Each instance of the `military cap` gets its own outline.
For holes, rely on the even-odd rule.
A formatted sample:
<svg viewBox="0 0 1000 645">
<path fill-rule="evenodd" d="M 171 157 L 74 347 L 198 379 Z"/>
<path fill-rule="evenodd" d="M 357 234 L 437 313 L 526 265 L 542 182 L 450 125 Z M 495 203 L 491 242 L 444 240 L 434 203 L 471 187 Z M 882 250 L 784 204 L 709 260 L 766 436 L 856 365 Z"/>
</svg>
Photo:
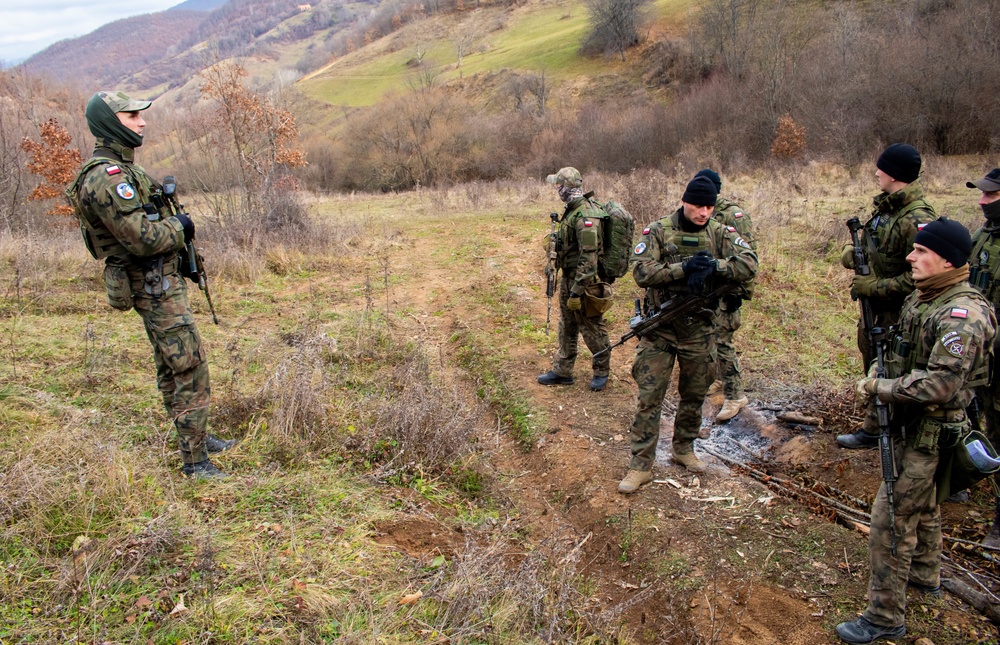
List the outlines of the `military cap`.
<svg viewBox="0 0 1000 645">
<path fill-rule="evenodd" d="M 577 188 L 582 187 L 582 176 L 578 170 L 572 167 L 563 167 L 555 175 L 548 175 L 546 181 L 551 184 L 555 184 Z"/>
<path fill-rule="evenodd" d="M 922 161 L 919 152 L 911 145 L 903 143 L 890 144 L 881 154 L 876 161 L 877 168 L 896 180 L 906 183 L 911 183 L 919 177 Z"/>
<path fill-rule="evenodd" d="M 974 181 L 970 181 L 966 183 L 967 187 L 972 188 L 977 188 L 984 192 L 991 192 L 1000 191 L 1000 168 L 994 168 L 982 179 Z"/>
<path fill-rule="evenodd" d="M 119 91 L 115 92 L 101 91 L 96 95 L 116 113 L 123 112 L 132 112 L 145 110 L 151 106 L 151 101 L 145 100 L 137 100 L 133 99 L 123 92 Z"/>
</svg>

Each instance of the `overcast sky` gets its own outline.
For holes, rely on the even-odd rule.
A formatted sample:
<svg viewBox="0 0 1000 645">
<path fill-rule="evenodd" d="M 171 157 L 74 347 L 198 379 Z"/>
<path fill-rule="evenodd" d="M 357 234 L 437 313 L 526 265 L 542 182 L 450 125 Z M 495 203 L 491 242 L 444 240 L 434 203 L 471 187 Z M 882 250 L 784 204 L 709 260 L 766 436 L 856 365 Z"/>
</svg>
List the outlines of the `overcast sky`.
<svg viewBox="0 0 1000 645">
<path fill-rule="evenodd" d="M 183 0 L 1 0 L 0 5 L 0 60 L 5 68 L 14 65 L 60 40 L 84 35 L 109 22 L 139 14 L 158 12 L 179 4 Z"/>
</svg>

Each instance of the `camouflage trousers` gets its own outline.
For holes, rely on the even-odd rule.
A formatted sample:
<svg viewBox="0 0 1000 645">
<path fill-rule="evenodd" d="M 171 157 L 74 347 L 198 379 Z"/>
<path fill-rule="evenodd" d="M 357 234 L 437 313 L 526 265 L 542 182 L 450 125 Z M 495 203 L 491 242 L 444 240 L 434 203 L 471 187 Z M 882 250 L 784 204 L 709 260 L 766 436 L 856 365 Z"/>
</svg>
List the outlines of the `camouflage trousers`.
<svg viewBox="0 0 1000 645">
<path fill-rule="evenodd" d="M 164 278 L 170 285 L 157 299 L 143 292 L 144 281 L 140 275 L 138 282 L 130 269 L 135 297 L 134 307 L 142 319 L 147 335 L 152 346 L 157 375 L 157 383 L 167 414 L 173 421 L 178 437 L 181 455 L 185 464 L 197 463 L 209 458 L 205 447 L 210 399 L 210 388 L 207 356 L 194 322 L 194 317 L 189 304 L 185 282 L 177 273 L 170 273 Z"/>
<path fill-rule="evenodd" d="M 564 274 L 561 280 L 559 294 L 560 316 L 558 327 L 558 350 L 553 362 L 553 371 L 560 376 L 572 376 L 575 362 L 578 352 L 578 338 L 581 334 L 592 355 L 610 345 L 606 324 L 603 319 L 603 315 L 588 317 L 582 311 L 570 311 L 566 306 L 574 279 L 572 275 L 568 276 Z M 594 376 L 608 376 L 610 369 L 610 352 L 592 359 L 592 368 Z"/>
<path fill-rule="evenodd" d="M 938 454 L 932 454 L 897 445 L 895 453 L 899 477 L 894 486 L 895 529 L 897 544 L 897 556 L 892 556 L 887 495 L 884 482 L 880 487 L 872 507 L 869 545 L 870 553 L 870 577 L 867 608 L 863 616 L 875 625 L 896 626 L 904 624 L 907 580 L 929 588 L 939 586 L 942 543 L 940 510 L 936 504 L 936 486 L 934 476 L 938 461 Z"/>
<path fill-rule="evenodd" d="M 725 398 L 731 400 L 739 399 L 744 396 L 744 392 L 739 360 L 733 342 L 734 333 L 741 327 L 741 316 L 740 309 L 738 308 L 734 311 L 719 310 L 716 319 L 716 327 L 717 375 L 724 383 L 724 390 Z"/>
<path fill-rule="evenodd" d="M 631 454 L 630 469 L 646 471 L 650 470 L 654 461 L 658 441 L 662 403 L 669 385 L 675 361 L 679 362 L 678 390 L 680 399 L 675 417 L 673 437 L 673 450 L 675 454 L 687 454 L 693 452 L 693 443 L 701 428 L 703 402 L 712 377 L 711 370 L 715 357 L 713 325 L 688 318 L 678 334 L 676 329 L 659 330 L 639 342 L 632 368 L 632 375 L 639 388 L 636 413 L 630 431 Z"/>
</svg>

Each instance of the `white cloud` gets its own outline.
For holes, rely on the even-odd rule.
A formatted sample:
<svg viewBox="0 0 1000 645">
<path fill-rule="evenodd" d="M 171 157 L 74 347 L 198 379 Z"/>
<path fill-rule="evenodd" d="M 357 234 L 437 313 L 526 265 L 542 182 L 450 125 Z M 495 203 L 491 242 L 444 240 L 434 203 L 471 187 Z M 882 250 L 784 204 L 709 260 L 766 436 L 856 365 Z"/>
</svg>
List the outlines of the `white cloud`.
<svg viewBox="0 0 1000 645">
<path fill-rule="evenodd" d="M 134 0 L 126 3 L 119 0 L 95 0 L 82 7 L 79 0 L 5 0 L 0 7 L 0 60 L 6 65 L 14 64 L 60 40 L 85 35 L 110 22 L 138 14 L 158 12 L 179 4 L 180 0 Z"/>
</svg>

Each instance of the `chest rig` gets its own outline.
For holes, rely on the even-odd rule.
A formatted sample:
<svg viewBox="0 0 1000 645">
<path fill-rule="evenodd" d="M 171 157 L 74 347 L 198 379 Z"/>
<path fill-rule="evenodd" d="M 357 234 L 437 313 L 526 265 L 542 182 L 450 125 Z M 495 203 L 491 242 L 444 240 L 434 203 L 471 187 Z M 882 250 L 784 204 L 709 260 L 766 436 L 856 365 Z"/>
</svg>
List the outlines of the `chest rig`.
<svg viewBox="0 0 1000 645">
<path fill-rule="evenodd" d="M 924 328 L 928 317 L 958 298 L 964 296 L 989 306 L 982 294 L 968 284 L 959 284 L 949 289 L 933 300 L 926 302 L 917 302 L 914 306 L 904 307 L 899 324 L 890 328 L 889 357 L 886 368 L 889 378 L 898 378 L 912 371 L 926 369 L 933 344 L 939 342 L 939 333 L 926 334 Z M 989 347 L 982 347 L 977 355 L 963 387 L 967 389 L 986 385 L 989 379 L 990 365 Z"/>
<path fill-rule="evenodd" d="M 981 230 L 977 235 L 969 260 L 970 264 L 970 284 L 977 289 L 992 303 L 996 303 L 1000 293 L 1000 230 L 986 232 Z"/>
</svg>

